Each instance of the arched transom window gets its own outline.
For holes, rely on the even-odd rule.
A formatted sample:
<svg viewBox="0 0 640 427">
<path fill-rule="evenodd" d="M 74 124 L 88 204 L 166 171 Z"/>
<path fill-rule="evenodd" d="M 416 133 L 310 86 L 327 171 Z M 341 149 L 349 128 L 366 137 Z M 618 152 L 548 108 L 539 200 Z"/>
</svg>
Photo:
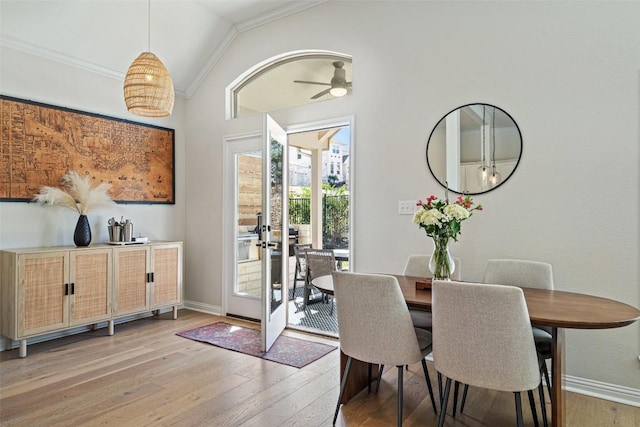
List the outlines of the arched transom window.
<svg viewBox="0 0 640 427">
<path fill-rule="evenodd" d="M 352 59 L 350 55 L 327 51 L 302 51 L 284 54 L 268 59 L 246 71 L 227 87 L 227 118 L 241 117 L 252 114 L 274 111 L 285 108 L 350 95 L 352 87 Z"/>
</svg>

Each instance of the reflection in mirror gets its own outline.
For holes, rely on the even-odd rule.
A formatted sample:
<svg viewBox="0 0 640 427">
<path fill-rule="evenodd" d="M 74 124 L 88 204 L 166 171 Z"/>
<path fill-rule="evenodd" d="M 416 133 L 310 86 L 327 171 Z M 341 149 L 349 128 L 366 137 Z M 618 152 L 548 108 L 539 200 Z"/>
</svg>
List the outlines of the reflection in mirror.
<svg viewBox="0 0 640 427">
<path fill-rule="evenodd" d="M 522 138 L 519 128 L 511 116 L 500 108 L 487 104 L 468 104 L 450 112 L 438 122 L 432 131 L 427 146 L 427 160 L 430 171 L 440 184 L 457 193 L 472 194 L 480 194 L 498 187 L 508 179 L 514 172 L 520 159 L 522 150 Z"/>
</svg>

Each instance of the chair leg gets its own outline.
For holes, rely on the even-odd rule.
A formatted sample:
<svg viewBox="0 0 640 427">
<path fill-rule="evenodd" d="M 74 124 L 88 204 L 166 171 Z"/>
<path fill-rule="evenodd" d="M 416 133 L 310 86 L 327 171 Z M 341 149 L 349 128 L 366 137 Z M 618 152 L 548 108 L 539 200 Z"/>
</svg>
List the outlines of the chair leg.
<svg viewBox="0 0 640 427">
<path fill-rule="evenodd" d="M 379 365 L 378 375 L 377 379 L 377 383 L 375 393 L 378 393 L 379 387 L 381 382 L 382 372 L 383 374 L 384 365 Z"/>
<path fill-rule="evenodd" d="M 398 418 L 397 423 L 398 427 L 402 426 L 402 420 L 403 398 L 403 379 L 404 365 L 397 365 L 398 371 Z"/>
<path fill-rule="evenodd" d="M 368 378 L 367 382 L 368 390 L 368 395 L 371 391 L 371 387 L 372 371 L 372 363 L 368 363 Z"/>
<path fill-rule="evenodd" d="M 516 408 L 517 426 L 519 427 L 523 427 L 523 417 L 522 412 L 521 397 L 519 392 L 514 392 L 514 393 Z"/>
<path fill-rule="evenodd" d="M 435 400 L 429 375 L 427 366 L 426 361 L 425 359 L 422 359 L 422 364 L 423 370 L 427 384 L 428 389 L 433 409 L 435 414 L 437 414 Z"/>
<path fill-rule="evenodd" d="M 438 427 L 443 427 L 446 411 L 447 404 L 449 396 L 450 389 L 451 383 L 451 379 L 447 377 L 444 389 L 444 393 L 441 400 L 441 409 L 439 418 Z"/>
<path fill-rule="evenodd" d="M 341 383 L 339 396 L 333 420 L 333 425 L 337 424 L 336 423 L 339 411 L 347 380 L 351 367 L 353 358 L 349 356 L 347 360 L 345 371 L 343 375 L 342 381 Z"/>
<path fill-rule="evenodd" d="M 295 298 L 296 284 L 297 286 L 298 276 L 298 266 L 296 265 L 294 272 L 293 284 L 293 288 L 291 296 L 290 300 Z"/>
<path fill-rule="evenodd" d="M 330 297 L 330 302 L 331 306 L 330 311 L 330 315 L 333 315 L 335 302 L 334 299 L 334 297 Z"/>
<path fill-rule="evenodd" d="M 308 306 L 310 294 L 310 290 L 305 280 L 305 282 L 303 296 L 303 307 L 305 310 Z"/>
<path fill-rule="evenodd" d="M 455 381 L 454 384 L 454 396 L 452 412 L 452 415 L 455 419 L 456 413 L 457 403 L 459 391 L 459 384 L 461 384 L 457 381 Z"/>
<path fill-rule="evenodd" d="M 544 392 L 544 388 L 541 381 L 538 387 L 539 396 L 540 400 L 541 408 L 541 412 L 543 421 L 543 425 L 544 427 L 548 427 L 548 423 L 547 416 L 545 399 Z"/>
<path fill-rule="evenodd" d="M 535 427 L 539 427 L 539 423 L 537 413 L 536 407 L 534 399 L 533 390 L 528 390 L 528 392 L 527 392 L 531 410 L 533 419 L 534 421 L 534 425 Z"/>
<path fill-rule="evenodd" d="M 469 384 L 465 384 L 461 401 L 460 410 L 460 414 L 464 413 L 463 412 L 466 401 L 467 393 L 469 388 Z"/>
<path fill-rule="evenodd" d="M 542 364 L 542 369 L 545 379 L 547 386 L 550 402 L 553 403 L 552 398 L 552 391 L 551 384 L 547 367 L 545 360 Z"/>
<path fill-rule="evenodd" d="M 442 408 L 443 396 L 442 376 L 440 372 L 437 372 L 437 380 L 438 384 L 439 398 L 441 406 Z"/>
</svg>

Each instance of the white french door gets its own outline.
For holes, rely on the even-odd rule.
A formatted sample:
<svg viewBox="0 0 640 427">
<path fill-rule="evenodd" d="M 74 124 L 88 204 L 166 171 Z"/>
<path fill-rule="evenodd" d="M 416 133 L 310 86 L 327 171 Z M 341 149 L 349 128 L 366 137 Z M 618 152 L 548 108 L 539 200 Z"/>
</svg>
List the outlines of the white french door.
<svg viewBox="0 0 640 427">
<path fill-rule="evenodd" d="M 262 341 L 263 351 L 267 351 L 286 326 L 288 277 L 288 200 L 286 196 L 287 186 L 287 133 L 269 116 L 265 114 L 262 133 L 226 139 L 225 156 L 225 242 L 234 251 L 225 251 L 225 277 L 227 281 L 224 313 L 254 319 L 261 319 Z"/>
<path fill-rule="evenodd" d="M 263 351 L 267 351 L 285 328 L 287 323 L 288 279 L 288 217 L 287 176 L 288 162 L 287 133 L 269 115 L 265 114 L 263 128 L 264 141 L 263 168 L 262 232 L 261 247 L 265 255 L 262 260 L 263 274 L 262 309 L 261 323 Z"/>
</svg>

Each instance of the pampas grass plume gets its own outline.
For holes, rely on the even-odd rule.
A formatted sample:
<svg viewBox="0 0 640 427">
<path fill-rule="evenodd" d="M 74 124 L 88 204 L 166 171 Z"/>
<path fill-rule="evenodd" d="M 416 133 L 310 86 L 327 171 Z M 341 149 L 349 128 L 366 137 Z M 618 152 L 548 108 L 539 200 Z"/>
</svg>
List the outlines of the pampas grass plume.
<svg viewBox="0 0 640 427">
<path fill-rule="evenodd" d="M 81 177 L 76 171 L 70 171 L 62 177 L 61 181 L 63 189 L 46 186 L 41 188 L 40 193 L 35 196 L 33 201 L 40 203 L 64 207 L 76 211 L 82 215 L 86 215 L 90 211 L 97 209 L 115 206 L 115 204 L 107 192 L 111 185 L 107 183 L 102 183 L 97 186 L 92 188 L 89 176 Z"/>
</svg>

